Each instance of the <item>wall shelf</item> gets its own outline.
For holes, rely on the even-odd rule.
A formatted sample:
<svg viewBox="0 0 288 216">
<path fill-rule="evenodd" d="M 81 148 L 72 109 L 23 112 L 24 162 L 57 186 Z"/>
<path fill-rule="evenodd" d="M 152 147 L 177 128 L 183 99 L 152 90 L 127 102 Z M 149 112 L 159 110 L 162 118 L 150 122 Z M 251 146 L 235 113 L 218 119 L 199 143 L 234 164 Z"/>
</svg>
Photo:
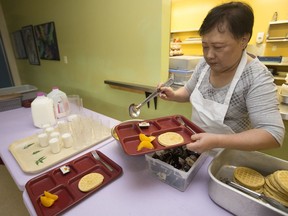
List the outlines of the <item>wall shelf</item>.
<svg viewBox="0 0 288 216">
<path fill-rule="evenodd" d="M 279 20 L 281 21 L 277 21 L 269 22 L 269 24 L 266 41 L 268 43 L 275 43 L 284 42 L 288 42 L 288 20 Z"/>
</svg>

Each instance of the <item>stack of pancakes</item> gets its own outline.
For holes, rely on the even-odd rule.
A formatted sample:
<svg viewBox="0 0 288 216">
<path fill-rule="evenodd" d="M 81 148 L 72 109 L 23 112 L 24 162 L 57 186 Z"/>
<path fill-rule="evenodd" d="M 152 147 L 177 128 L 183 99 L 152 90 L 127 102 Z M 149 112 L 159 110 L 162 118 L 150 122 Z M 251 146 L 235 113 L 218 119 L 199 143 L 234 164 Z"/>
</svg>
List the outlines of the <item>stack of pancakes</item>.
<svg viewBox="0 0 288 216">
<path fill-rule="evenodd" d="M 276 200 L 281 203 L 285 206 L 288 207 L 288 170 L 279 170 L 265 177 L 257 171 L 247 167 L 236 167 L 233 174 L 234 180 L 235 182 L 258 193 L 262 193 L 268 197 L 270 197 Z"/>
<path fill-rule="evenodd" d="M 269 175 L 265 178 L 264 193 L 267 196 L 273 198 L 284 205 L 284 206 L 288 207 L 288 170 L 279 170 Z"/>
</svg>

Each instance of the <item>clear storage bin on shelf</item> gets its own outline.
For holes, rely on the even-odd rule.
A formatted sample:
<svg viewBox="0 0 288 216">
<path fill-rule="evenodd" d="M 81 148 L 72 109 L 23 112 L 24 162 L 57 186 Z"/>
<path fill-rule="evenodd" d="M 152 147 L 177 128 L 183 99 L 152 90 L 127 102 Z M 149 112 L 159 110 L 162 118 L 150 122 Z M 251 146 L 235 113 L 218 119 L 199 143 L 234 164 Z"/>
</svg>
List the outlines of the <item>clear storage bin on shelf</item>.
<svg viewBox="0 0 288 216">
<path fill-rule="evenodd" d="M 177 70 L 169 69 L 169 77 L 172 77 L 174 80 L 174 84 L 179 85 L 185 85 L 190 78 L 192 74 L 195 71 L 193 70 Z"/>
</svg>

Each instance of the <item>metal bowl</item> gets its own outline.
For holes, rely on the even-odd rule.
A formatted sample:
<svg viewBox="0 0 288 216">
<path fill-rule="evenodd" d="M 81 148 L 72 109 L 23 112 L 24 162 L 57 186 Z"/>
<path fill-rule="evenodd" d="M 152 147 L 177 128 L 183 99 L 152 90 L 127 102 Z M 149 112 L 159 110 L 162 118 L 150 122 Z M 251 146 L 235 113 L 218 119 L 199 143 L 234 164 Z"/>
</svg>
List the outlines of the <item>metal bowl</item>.
<svg viewBox="0 0 288 216">
<path fill-rule="evenodd" d="M 115 130 L 116 126 L 117 126 L 119 125 L 115 125 L 115 126 L 111 128 L 111 133 L 112 137 L 116 140 L 119 140 L 119 138 Z M 127 122 L 140 122 L 145 120 L 141 119 L 130 119 L 128 120 L 122 121 L 120 124 Z"/>
</svg>

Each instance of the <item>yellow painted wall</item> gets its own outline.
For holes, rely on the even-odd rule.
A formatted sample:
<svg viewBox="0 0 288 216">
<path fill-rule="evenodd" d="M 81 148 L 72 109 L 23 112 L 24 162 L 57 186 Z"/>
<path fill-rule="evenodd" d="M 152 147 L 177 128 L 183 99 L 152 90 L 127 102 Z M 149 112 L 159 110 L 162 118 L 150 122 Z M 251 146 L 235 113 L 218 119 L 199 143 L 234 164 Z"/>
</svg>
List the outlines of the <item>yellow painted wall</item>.
<svg viewBox="0 0 288 216">
<path fill-rule="evenodd" d="M 278 12 L 278 20 L 288 20 L 288 1 L 286 0 L 246 0 L 244 1 L 251 5 L 254 11 L 255 21 L 252 38 L 251 37 L 250 45 L 255 46 L 255 49 L 265 50 L 264 51 L 263 55 L 270 56 L 288 56 L 288 42 L 282 43 L 266 43 L 266 39 L 263 44 L 256 46 L 256 36 L 258 32 L 264 32 L 266 37 L 268 29 L 268 24 L 272 19 L 274 12 Z M 181 30 L 199 28 L 204 18 L 209 10 L 215 6 L 223 2 L 227 2 L 229 1 L 217 0 L 203 0 L 199 1 L 187 0 L 172 0 L 171 26 L 171 30 Z M 182 45 L 183 50 L 185 55 L 202 54 L 201 45 L 199 44 L 194 45 Z M 186 35 L 179 34 L 174 37 L 181 37 L 182 35 L 185 39 Z M 272 50 L 272 46 L 276 46 L 276 50 Z"/>
</svg>

